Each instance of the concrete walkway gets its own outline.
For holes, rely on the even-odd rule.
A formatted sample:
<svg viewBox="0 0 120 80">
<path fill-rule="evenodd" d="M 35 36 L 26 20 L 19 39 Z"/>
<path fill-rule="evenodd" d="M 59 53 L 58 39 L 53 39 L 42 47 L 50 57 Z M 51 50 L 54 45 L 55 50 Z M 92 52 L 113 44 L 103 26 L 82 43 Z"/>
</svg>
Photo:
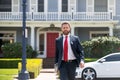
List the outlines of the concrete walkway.
<svg viewBox="0 0 120 80">
<path fill-rule="evenodd" d="M 33 80 L 59 80 L 58 78 L 58 74 L 57 76 L 54 70 L 55 69 L 43 69 L 40 71 L 40 75 L 35 79 Z"/>
<path fill-rule="evenodd" d="M 59 76 L 55 73 L 54 69 L 42 69 L 40 72 L 40 73 L 37 78 L 33 79 L 28 79 L 31 80 L 59 80 L 58 77 Z M 13 80 L 17 80 L 19 79 L 15 79 Z"/>
</svg>

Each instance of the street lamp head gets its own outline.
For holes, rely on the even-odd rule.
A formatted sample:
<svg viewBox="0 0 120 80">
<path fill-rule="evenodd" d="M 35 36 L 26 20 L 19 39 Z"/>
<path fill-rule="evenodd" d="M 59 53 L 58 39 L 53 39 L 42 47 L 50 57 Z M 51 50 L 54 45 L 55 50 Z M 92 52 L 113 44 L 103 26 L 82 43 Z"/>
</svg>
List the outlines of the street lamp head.
<svg viewBox="0 0 120 80">
<path fill-rule="evenodd" d="M 74 8 L 72 8 L 71 11 L 74 12 Z"/>
</svg>

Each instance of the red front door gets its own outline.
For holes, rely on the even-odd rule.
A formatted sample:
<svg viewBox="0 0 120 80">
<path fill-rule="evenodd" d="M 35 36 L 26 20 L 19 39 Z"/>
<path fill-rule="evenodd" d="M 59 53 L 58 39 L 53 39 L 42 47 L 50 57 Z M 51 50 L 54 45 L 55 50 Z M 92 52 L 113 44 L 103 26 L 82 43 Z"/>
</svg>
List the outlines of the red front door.
<svg viewBox="0 0 120 80">
<path fill-rule="evenodd" d="M 55 40 L 59 35 L 59 33 L 47 33 L 47 57 L 51 58 L 50 57 L 52 58 L 55 57 Z"/>
</svg>

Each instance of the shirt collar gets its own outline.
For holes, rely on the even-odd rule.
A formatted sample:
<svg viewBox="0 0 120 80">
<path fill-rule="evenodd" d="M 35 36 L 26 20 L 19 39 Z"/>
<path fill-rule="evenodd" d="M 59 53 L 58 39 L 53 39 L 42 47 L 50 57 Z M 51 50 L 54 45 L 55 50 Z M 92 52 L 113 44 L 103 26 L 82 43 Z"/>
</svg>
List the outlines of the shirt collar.
<svg viewBox="0 0 120 80">
<path fill-rule="evenodd" d="M 63 34 L 64 39 L 66 37 L 64 36 L 68 36 L 69 38 L 70 34 L 70 32 L 68 35 L 66 35 Z"/>
</svg>

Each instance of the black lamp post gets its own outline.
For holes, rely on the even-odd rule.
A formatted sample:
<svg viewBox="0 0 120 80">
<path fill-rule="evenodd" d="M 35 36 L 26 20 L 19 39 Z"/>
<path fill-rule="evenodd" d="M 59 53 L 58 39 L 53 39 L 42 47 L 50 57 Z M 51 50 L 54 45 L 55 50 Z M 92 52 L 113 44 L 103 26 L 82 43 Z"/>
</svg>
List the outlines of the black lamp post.
<svg viewBox="0 0 120 80">
<path fill-rule="evenodd" d="M 29 78 L 29 74 L 26 69 L 26 37 L 27 39 L 26 34 L 26 0 L 22 0 L 23 6 L 23 21 L 22 34 L 22 68 L 20 73 L 19 74 L 19 78 L 18 76 L 19 80 L 28 80 Z"/>
</svg>

